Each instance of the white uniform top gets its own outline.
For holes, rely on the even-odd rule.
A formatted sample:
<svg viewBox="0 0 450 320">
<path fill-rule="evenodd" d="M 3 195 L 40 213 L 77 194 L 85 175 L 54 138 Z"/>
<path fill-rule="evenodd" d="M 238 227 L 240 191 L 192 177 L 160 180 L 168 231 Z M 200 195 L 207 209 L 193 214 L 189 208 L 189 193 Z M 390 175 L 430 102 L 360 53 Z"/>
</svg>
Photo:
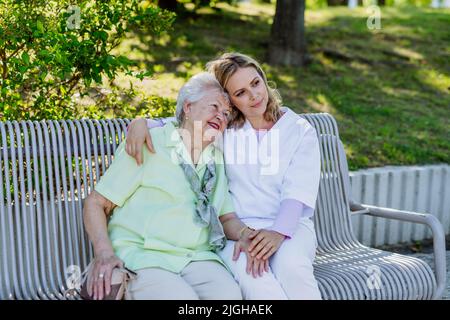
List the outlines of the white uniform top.
<svg viewBox="0 0 450 320">
<path fill-rule="evenodd" d="M 229 179 L 229 186 L 237 215 L 247 224 L 252 227 L 263 228 L 272 225 L 279 210 L 281 201 L 287 199 L 297 200 L 308 206 L 312 216 L 318 191 L 320 176 L 320 156 L 319 145 L 315 129 L 305 120 L 288 108 L 282 107 L 284 114 L 264 136 L 258 144 L 257 136 L 248 119 L 241 129 L 226 129 L 223 146 L 226 168 L 226 172 Z"/>
</svg>

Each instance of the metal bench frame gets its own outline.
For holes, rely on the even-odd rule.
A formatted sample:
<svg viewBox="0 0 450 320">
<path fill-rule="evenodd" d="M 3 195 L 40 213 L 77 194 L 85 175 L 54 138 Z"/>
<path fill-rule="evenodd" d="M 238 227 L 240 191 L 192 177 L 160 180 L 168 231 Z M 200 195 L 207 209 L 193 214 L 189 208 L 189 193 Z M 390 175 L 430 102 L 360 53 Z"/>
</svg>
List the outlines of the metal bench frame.
<svg viewBox="0 0 450 320">
<path fill-rule="evenodd" d="M 115 150 L 125 136 L 128 119 L 99 120 L 80 120 L 0 122 L 0 182 L 0 299 L 79 299 L 77 295 L 67 295 L 68 291 L 92 258 L 93 252 L 82 223 L 83 200 L 94 186 L 94 181 L 103 174 L 112 160 Z M 352 203 L 350 197 L 349 178 L 346 157 L 339 136 L 336 122 L 330 114 L 302 114 L 315 128 L 319 138 L 321 150 L 321 181 L 314 219 L 318 238 L 318 251 L 314 268 L 323 299 L 438 299 L 442 296 L 446 280 L 445 235 L 441 224 L 433 215 L 396 210 Z M 356 239 L 352 230 L 351 216 L 357 214 L 365 214 L 373 216 L 425 224 L 431 228 L 434 242 L 434 271 L 420 259 L 367 247 L 363 245 Z"/>
</svg>

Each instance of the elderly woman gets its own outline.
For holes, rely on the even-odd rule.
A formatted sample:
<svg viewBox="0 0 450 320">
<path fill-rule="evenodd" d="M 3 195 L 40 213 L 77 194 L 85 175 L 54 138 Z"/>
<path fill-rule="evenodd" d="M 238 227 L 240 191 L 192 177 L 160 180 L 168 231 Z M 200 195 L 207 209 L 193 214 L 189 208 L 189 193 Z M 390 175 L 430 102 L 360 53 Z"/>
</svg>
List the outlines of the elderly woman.
<svg viewBox="0 0 450 320">
<path fill-rule="evenodd" d="M 144 152 L 143 165 L 139 166 L 124 150 L 125 140 L 117 149 L 114 160 L 85 202 L 84 213 L 85 228 L 93 244 L 95 257 L 89 272 L 87 287 L 90 296 L 100 300 L 110 293 L 112 270 L 116 267 L 126 267 L 137 272 L 137 277 L 130 281 L 125 299 L 242 299 L 239 287 L 215 251 L 225 247 L 224 228 L 231 239 L 238 240 L 245 227 L 233 212 L 233 207 L 224 170 L 223 155 L 212 142 L 219 137 L 227 126 L 230 109 L 228 97 L 214 76 L 208 73 L 201 73 L 191 78 L 181 89 L 177 101 L 176 122 L 169 122 L 166 126 L 151 129 L 156 154 Z"/>
</svg>

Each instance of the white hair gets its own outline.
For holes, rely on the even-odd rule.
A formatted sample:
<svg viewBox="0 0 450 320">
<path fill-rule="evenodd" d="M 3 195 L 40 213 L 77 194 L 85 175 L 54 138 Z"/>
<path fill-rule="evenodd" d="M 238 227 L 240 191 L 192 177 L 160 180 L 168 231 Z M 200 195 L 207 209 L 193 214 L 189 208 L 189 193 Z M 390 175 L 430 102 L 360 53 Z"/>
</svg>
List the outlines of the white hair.
<svg viewBox="0 0 450 320">
<path fill-rule="evenodd" d="M 184 113 L 183 107 L 185 102 L 194 103 L 198 101 L 204 97 L 209 91 L 213 90 L 217 90 L 220 92 L 229 104 L 229 97 L 215 77 L 215 76 L 208 72 L 202 72 L 197 74 L 190 78 L 186 84 L 180 89 L 177 99 L 176 110 L 176 118 L 179 123 L 183 123 Z"/>
</svg>

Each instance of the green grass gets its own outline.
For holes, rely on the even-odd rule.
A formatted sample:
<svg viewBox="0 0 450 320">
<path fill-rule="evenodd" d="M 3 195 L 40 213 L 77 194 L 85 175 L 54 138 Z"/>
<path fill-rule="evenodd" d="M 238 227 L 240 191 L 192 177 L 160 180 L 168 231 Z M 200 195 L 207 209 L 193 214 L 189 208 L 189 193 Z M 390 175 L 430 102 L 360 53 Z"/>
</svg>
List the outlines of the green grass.
<svg viewBox="0 0 450 320">
<path fill-rule="evenodd" d="M 150 79 L 134 82 L 134 87 L 148 94 L 154 94 L 174 99 L 180 86 L 193 74 L 202 70 L 207 61 L 226 51 L 237 51 L 251 55 L 262 62 L 270 80 L 276 83 L 286 105 L 298 112 L 329 112 L 337 119 L 341 136 L 346 148 L 350 169 L 388 165 L 400 165 L 442 163 L 450 163 L 450 10 L 406 7 L 391 7 L 382 9 L 381 30 L 371 31 L 366 26 L 367 13 L 364 8 L 349 10 L 345 7 L 306 11 L 306 27 L 310 54 L 313 60 L 307 68 L 275 67 L 264 63 L 274 9 L 273 5 L 242 4 L 238 8 L 220 4 L 221 13 L 206 9 L 194 18 L 178 19 L 171 32 L 159 39 L 152 39 L 143 32 L 132 33 L 119 49 L 142 67 L 155 65 L 155 75 Z M 347 56 L 350 60 L 342 60 L 329 55 L 330 50 Z M 124 76 L 115 81 L 124 86 L 130 81 Z"/>
</svg>

